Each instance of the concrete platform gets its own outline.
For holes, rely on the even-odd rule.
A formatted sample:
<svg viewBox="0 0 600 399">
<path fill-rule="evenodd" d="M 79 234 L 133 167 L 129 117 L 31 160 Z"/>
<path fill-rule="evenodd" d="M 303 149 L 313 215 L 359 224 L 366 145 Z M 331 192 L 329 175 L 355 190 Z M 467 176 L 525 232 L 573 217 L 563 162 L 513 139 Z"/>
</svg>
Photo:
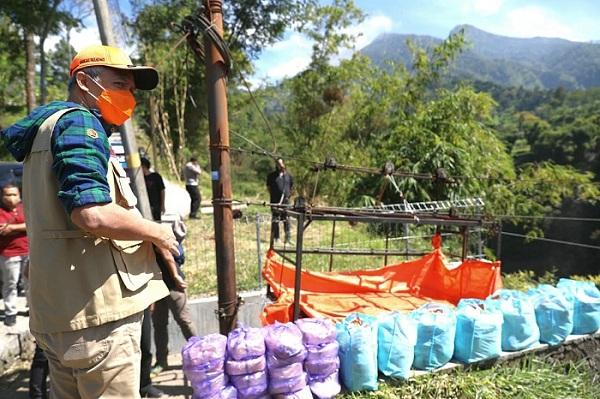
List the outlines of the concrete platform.
<svg viewBox="0 0 600 399">
<path fill-rule="evenodd" d="M 21 358 L 28 359 L 33 354 L 34 346 L 34 342 L 29 330 L 29 320 L 27 313 L 26 301 L 24 297 L 18 297 L 17 310 L 18 308 L 17 322 L 16 326 L 8 327 L 4 325 L 4 313 L 0 317 L 0 375 L 10 368 L 14 361 Z M 1 299 L 0 302 L 3 308 L 3 302 Z"/>
</svg>

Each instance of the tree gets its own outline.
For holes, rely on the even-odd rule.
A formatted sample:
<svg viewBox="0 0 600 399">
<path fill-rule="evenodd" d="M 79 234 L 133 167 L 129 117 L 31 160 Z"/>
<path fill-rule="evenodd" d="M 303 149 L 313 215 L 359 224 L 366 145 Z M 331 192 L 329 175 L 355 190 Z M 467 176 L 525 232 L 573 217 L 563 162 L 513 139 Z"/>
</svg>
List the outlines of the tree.
<svg viewBox="0 0 600 399">
<path fill-rule="evenodd" d="M 0 109 L 5 111 L 8 107 L 13 108 L 21 105 L 24 92 L 23 70 L 25 69 L 25 58 L 22 51 L 22 38 L 16 25 L 11 22 L 8 17 L 0 14 Z"/>
<path fill-rule="evenodd" d="M 9 16 L 13 23 L 21 27 L 24 40 L 24 44 L 27 62 L 26 74 L 27 88 L 27 97 L 28 109 L 33 106 L 33 87 L 32 83 L 34 71 L 34 57 L 32 53 L 33 35 L 37 36 L 39 40 L 38 47 L 38 51 L 40 59 L 40 102 L 46 103 L 47 93 L 46 75 L 47 65 L 44 47 L 45 42 L 49 35 L 57 34 L 63 24 L 72 27 L 78 25 L 79 21 L 75 20 L 69 12 L 63 9 L 65 5 L 62 0 L 32 0 L 25 2 L 18 0 L 3 0 L 0 4 L 0 12 Z"/>
<path fill-rule="evenodd" d="M 130 23 L 134 38 L 138 40 L 141 58 L 157 67 L 161 73 L 161 89 L 150 95 L 154 97 L 156 124 L 162 140 L 161 152 L 165 154 L 172 173 L 178 176 L 182 161 L 194 151 L 189 149 L 207 145 L 207 136 L 196 134 L 200 130 L 205 130 L 207 121 L 203 98 L 205 98 L 204 73 L 204 66 L 194 61 L 185 41 L 181 42 L 182 34 L 174 25 L 179 23 L 187 16 L 198 12 L 198 2 L 190 0 L 157 0 L 151 1 L 139 0 L 132 3 L 135 17 Z M 309 8 L 318 6 L 317 0 L 244 0 L 235 2 L 224 2 L 225 38 L 233 57 L 233 69 L 229 76 L 229 88 L 232 93 L 243 96 L 237 86 L 242 76 L 252 70 L 251 62 L 264 47 L 280 39 L 287 28 L 296 25 L 302 25 Z M 140 109 L 143 119 L 150 120 L 148 111 L 143 105 Z"/>
</svg>

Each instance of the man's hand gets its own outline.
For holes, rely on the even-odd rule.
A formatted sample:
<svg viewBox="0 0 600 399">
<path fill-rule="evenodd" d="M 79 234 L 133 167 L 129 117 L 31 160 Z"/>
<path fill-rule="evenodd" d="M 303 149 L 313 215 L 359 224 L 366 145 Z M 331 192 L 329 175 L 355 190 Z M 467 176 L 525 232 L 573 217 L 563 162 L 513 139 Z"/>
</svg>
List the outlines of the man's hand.
<svg viewBox="0 0 600 399">
<path fill-rule="evenodd" d="M 186 290 L 187 286 L 187 284 L 183 278 L 179 275 L 178 274 L 173 277 L 177 290 L 182 292 Z"/>
<path fill-rule="evenodd" d="M 178 243 L 170 225 L 159 225 L 160 233 L 156 239 L 152 241 L 154 245 L 161 250 L 165 250 L 178 257 L 180 254 L 178 247 Z"/>
<path fill-rule="evenodd" d="M 159 256 L 163 259 L 167 267 L 168 272 L 175 283 L 176 289 L 183 292 L 187 288 L 187 284 L 179 274 L 176 263 L 171 252 L 170 253 L 167 249 L 156 247 L 156 252 L 157 250 Z"/>
</svg>

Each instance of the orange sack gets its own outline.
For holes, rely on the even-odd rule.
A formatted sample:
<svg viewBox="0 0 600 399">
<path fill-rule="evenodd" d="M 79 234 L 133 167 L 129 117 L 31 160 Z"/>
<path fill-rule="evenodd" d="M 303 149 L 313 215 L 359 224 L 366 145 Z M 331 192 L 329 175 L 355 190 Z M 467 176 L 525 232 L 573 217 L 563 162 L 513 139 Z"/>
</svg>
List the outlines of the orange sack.
<svg viewBox="0 0 600 399">
<path fill-rule="evenodd" d="M 300 310 L 309 317 L 325 317 L 338 320 L 353 312 L 359 312 L 373 315 L 388 311 L 410 311 L 429 301 L 445 302 L 456 305 L 461 298 L 477 298 L 484 299 L 502 286 L 499 261 L 494 262 L 471 259 L 465 260 L 456 267 L 450 268 L 442 252 L 440 236 L 435 236 L 432 241 L 434 248 L 432 252 L 420 258 L 376 269 L 341 272 L 324 272 L 302 271 L 300 303 Z M 276 321 L 283 322 L 291 321 L 293 316 L 294 282 L 295 270 L 294 266 L 283 264 L 275 260 L 276 255 L 275 251 L 269 251 L 263 269 L 263 275 L 277 300 L 264 308 L 261 318 L 263 324 L 270 324 Z"/>
</svg>

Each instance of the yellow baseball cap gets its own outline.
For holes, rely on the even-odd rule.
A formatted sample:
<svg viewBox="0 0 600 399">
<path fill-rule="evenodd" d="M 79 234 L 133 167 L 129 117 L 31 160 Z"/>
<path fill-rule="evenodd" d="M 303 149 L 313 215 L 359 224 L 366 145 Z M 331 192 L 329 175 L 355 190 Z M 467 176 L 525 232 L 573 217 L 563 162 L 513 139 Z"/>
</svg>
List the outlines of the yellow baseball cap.
<svg viewBox="0 0 600 399">
<path fill-rule="evenodd" d="M 94 45 L 86 48 L 77 53 L 70 64 L 70 76 L 72 77 L 78 70 L 92 66 L 105 66 L 118 69 L 129 70 L 133 72 L 135 84 L 136 88 L 142 90 L 152 90 L 158 85 L 158 72 L 154 68 L 147 66 L 135 66 L 128 55 L 122 50 L 116 47 L 101 45 Z"/>
</svg>

